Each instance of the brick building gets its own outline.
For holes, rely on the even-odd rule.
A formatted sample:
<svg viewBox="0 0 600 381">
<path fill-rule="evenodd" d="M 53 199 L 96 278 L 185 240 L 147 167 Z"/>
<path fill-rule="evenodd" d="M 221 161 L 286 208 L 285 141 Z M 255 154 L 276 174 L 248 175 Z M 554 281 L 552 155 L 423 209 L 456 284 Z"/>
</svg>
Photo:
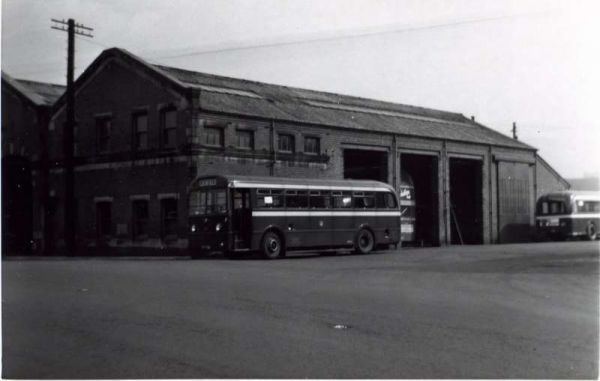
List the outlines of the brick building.
<svg viewBox="0 0 600 381">
<path fill-rule="evenodd" d="M 2 241 L 2 252 L 25 253 L 29 252 L 33 241 L 43 241 L 43 224 L 44 216 L 37 214 L 33 217 L 33 211 L 52 210 L 48 207 L 42 207 L 42 203 L 48 206 L 47 189 L 47 127 L 52 111 L 52 106 L 64 91 L 64 86 L 17 79 L 2 72 Z"/>
<path fill-rule="evenodd" d="M 426 246 L 459 243 L 459 235 L 465 243 L 511 242 L 527 239 L 534 217 L 534 205 L 540 182 L 539 160 L 533 147 L 503 135 L 459 114 L 380 101 L 217 76 L 151 64 L 125 50 L 114 48 L 103 52 L 76 81 L 75 187 L 79 247 L 118 247 L 186 248 L 187 243 L 187 186 L 194 176 L 219 173 L 303 177 L 376 179 L 398 186 L 402 172 L 412 176 L 418 204 L 416 240 Z M 58 100 L 49 128 L 50 155 L 55 166 L 51 169 L 50 194 L 57 199 L 57 213 L 53 214 L 56 237 L 60 240 L 63 225 L 62 128 L 65 118 L 64 96 Z"/>
</svg>

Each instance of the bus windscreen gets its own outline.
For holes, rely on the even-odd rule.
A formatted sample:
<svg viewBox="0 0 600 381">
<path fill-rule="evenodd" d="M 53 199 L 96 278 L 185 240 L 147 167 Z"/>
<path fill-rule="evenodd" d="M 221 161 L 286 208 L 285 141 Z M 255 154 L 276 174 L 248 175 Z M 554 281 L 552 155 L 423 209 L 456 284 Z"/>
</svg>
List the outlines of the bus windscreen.
<svg viewBox="0 0 600 381">
<path fill-rule="evenodd" d="M 190 215 L 202 215 L 221 214 L 227 212 L 227 207 L 226 190 L 200 190 L 198 191 L 194 191 L 190 193 L 190 198 L 189 209 Z"/>
</svg>

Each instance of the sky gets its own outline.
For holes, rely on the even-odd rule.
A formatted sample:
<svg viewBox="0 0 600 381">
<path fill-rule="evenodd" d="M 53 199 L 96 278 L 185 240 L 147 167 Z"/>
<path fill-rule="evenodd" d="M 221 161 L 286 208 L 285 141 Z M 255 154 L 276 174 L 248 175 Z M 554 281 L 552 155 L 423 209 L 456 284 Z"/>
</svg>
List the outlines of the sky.
<svg viewBox="0 0 600 381">
<path fill-rule="evenodd" d="M 93 28 L 93 38 L 81 37 L 76 38 L 76 78 L 106 48 L 121 47 L 153 63 L 239 78 L 370 98 L 460 113 L 502 133 L 511 135 L 512 123 L 516 121 L 519 139 L 539 149 L 538 153 L 565 178 L 597 175 L 600 168 L 600 120 L 596 116 L 600 103 L 600 22 L 600 1 L 421 0 L 105 0 L 2 0 L 1 57 L 2 70 L 13 77 L 62 84 L 66 82 L 66 33 L 51 29 L 51 19 L 74 18 L 77 23 Z"/>
</svg>

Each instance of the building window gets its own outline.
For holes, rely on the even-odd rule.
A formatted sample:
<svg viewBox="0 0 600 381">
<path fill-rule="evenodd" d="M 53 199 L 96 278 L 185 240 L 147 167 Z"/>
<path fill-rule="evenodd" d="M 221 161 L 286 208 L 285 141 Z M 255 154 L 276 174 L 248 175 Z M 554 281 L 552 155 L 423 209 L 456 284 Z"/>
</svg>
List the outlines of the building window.
<svg viewBox="0 0 600 381">
<path fill-rule="evenodd" d="M 109 118 L 100 118 L 96 120 L 96 145 L 98 153 L 104 153 L 109 151 L 110 147 L 110 137 L 112 120 Z"/>
<path fill-rule="evenodd" d="M 304 140 L 304 152 L 308 154 L 319 154 L 320 152 L 320 141 L 318 137 L 305 137 Z"/>
<path fill-rule="evenodd" d="M 161 138 L 162 146 L 166 148 L 173 147 L 177 146 L 176 145 L 177 119 L 177 110 L 173 108 L 162 110 L 161 115 L 161 132 L 162 134 Z"/>
<path fill-rule="evenodd" d="M 237 137 L 237 144 L 238 148 L 245 149 L 253 150 L 254 148 L 254 131 L 250 130 L 238 130 L 236 131 Z"/>
<path fill-rule="evenodd" d="M 294 140 L 294 136 L 289 134 L 281 134 L 279 135 L 278 144 L 278 150 L 282 152 L 289 152 L 293 153 L 295 145 Z"/>
<path fill-rule="evenodd" d="M 132 215 L 133 219 L 132 223 L 133 235 L 134 239 L 138 238 L 143 238 L 147 236 L 147 228 L 149 216 L 148 207 L 148 200 L 133 200 L 132 205 Z"/>
<path fill-rule="evenodd" d="M 178 220 L 177 199 L 175 198 L 165 198 L 161 200 L 161 227 L 162 237 L 172 236 L 177 234 L 177 224 Z"/>
<path fill-rule="evenodd" d="M 96 202 L 96 231 L 98 239 L 101 239 L 107 236 L 112 235 L 111 214 L 111 209 L 112 203 L 108 201 Z"/>
<path fill-rule="evenodd" d="M 206 127 L 205 130 L 205 144 L 209 146 L 222 147 L 223 145 L 223 129 L 219 127 Z"/>
<path fill-rule="evenodd" d="M 148 118 L 147 113 L 138 113 L 133 115 L 133 132 L 134 134 L 133 138 L 134 140 L 133 145 L 135 150 L 144 150 L 148 148 Z"/>
</svg>

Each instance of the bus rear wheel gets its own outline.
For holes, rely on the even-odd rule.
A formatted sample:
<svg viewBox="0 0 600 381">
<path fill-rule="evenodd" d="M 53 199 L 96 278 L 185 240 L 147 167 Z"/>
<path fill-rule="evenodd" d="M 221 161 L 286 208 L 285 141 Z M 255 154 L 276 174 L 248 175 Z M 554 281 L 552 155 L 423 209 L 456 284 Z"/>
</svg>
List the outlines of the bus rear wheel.
<svg viewBox="0 0 600 381">
<path fill-rule="evenodd" d="M 361 229 L 358 233 L 356 237 L 355 248 L 358 253 L 362 254 L 366 254 L 372 251 L 375 245 L 373 234 L 369 230 L 365 229 Z"/>
<path fill-rule="evenodd" d="M 597 232 L 594 224 L 589 224 L 587 227 L 586 232 L 586 236 L 588 240 L 596 240 L 597 236 Z"/>
<path fill-rule="evenodd" d="M 275 259 L 283 256 L 284 253 L 284 249 L 282 245 L 282 241 L 280 237 L 276 232 L 272 231 L 267 231 L 263 237 L 261 246 L 262 250 L 262 256 L 266 259 Z"/>
</svg>

